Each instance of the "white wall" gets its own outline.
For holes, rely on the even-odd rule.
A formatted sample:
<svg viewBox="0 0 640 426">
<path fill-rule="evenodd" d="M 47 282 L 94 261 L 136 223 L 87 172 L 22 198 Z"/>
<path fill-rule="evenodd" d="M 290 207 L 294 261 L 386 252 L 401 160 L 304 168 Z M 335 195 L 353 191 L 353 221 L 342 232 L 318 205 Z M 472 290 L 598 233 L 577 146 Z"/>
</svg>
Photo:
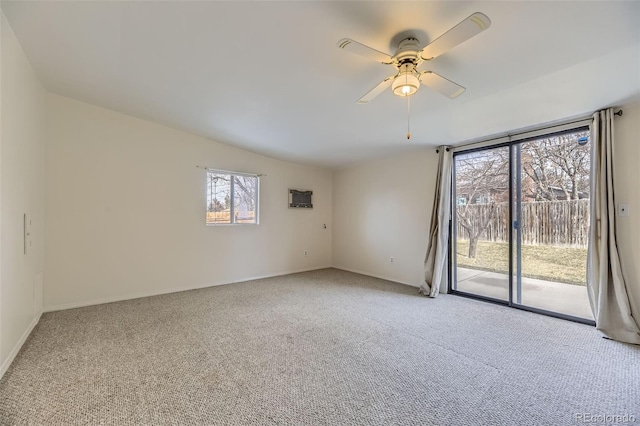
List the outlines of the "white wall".
<svg viewBox="0 0 640 426">
<path fill-rule="evenodd" d="M 364 163 L 334 172 L 334 204 L 333 266 L 344 269 L 418 286 L 422 281 L 422 264 L 426 248 L 437 162 L 435 151 L 430 149 L 415 154 L 405 154 L 392 158 Z M 621 106 L 624 115 L 615 119 L 615 172 L 616 202 L 629 204 L 630 216 L 618 218 L 619 238 L 618 242 L 623 270 L 628 285 L 634 317 L 640 318 L 640 192 L 637 187 L 640 180 L 640 104 L 635 102 Z M 394 255 L 394 264 L 388 261 Z"/>
<path fill-rule="evenodd" d="M 615 118 L 614 151 L 614 178 L 616 203 L 627 203 L 629 207 L 629 216 L 617 216 L 618 236 L 618 247 L 620 254 L 623 272 L 627 284 L 634 317 L 640 323 L 640 189 L 640 103 L 636 102 L 621 106 L 624 116 Z"/>
<path fill-rule="evenodd" d="M 44 215 L 44 136 L 45 92 L 38 81 L 4 15 L 0 13 L 1 40 L 0 127 L 0 368 L 0 376 L 4 373 L 38 320 L 42 310 L 42 290 Z M 23 216 L 26 212 L 32 219 L 31 246 L 25 256 L 23 246 Z"/>
<path fill-rule="evenodd" d="M 437 167 L 437 155 L 434 148 L 426 148 L 419 151 L 407 153 L 394 157 L 369 162 L 333 172 L 333 216 L 334 220 L 333 239 L 333 266 L 339 268 L 416 286 L 423 282 L 423 264 L 427 246 Z M 395 262 L 390 262 L 392 256 Z"/>
<path fill-rule="evenodd" d="M 197 136 L 49 93 L 47 97 L 46 234 L 45 257 L 45 310 L 50 310 L 238 281 L 331 266 L 332 171 L 272 159 Z M 204 165 L 221 169 L 267 174 L 260 181 L 260 225 L 205 226 L 206 192 L 205 171 L 195 165 Z M 312 189 L 314 206 L 312 210 L 288 209 L 288 188 Z"/>
</svg>

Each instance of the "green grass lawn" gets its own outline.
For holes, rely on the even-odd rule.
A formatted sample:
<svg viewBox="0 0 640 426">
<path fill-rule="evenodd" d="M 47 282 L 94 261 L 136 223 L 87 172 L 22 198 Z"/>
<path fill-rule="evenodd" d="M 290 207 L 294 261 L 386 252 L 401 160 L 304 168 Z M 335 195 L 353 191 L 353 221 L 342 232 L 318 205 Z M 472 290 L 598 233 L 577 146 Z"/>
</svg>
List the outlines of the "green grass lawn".
<svg viewBox="0 0 640 426">
<path fill-rule="evenodd" d="M 587 248 L 572 248 L 536 245 L 522 245 L 522 273 L 523 277 L 535 278 L 578 285 L 586 285 L 586 268 Z M 509 247 L 508 243 L 479 241 L 475 258 L 471 259 L 468 256 L 469 240 L 457 240 L 457 262 L 458 266 L 495 272 L 508 273 L 508 255 Z"/>
</svg>

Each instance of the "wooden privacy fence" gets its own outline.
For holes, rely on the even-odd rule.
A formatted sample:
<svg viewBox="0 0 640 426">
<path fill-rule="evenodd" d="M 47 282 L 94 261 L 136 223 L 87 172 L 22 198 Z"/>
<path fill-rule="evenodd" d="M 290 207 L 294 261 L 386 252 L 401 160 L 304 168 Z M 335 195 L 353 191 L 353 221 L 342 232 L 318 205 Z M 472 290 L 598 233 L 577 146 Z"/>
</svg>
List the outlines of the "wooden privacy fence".
<svg viewBox="0 0 640 426">
<path fill-rule="evenodd" d="M 206 211 L 206 224 L 225 223 L 230 223 L 230 210 L 223 210 L 225 211 L 213 212 Z M 255 211 L 236 211 L 234 223 L 255 223 Z"/>
<path fill-rule="evenodd" d="M 589 199 L 580 200 L 521 202 L 521 216 L 522 244 L 556 245 L 580 247 L 587 247 L 589 230 Z M 484 232 L 480 235 L 479 240 L 486 241 L 508 242 L 509 234 L 509 206 L 508 202 L 496 203 L 492 214 L 491 204 L 472 204 L 464 206 L 457 206 L 458 218 L 456 231 L 458 239 L 468 239 L 469 235 L 467 231 L 460 223 L 461 214 L 468 218 L 474 231 L 478 230 L 482 224 L 489 220 L 489 224 Z"/>
</svg>

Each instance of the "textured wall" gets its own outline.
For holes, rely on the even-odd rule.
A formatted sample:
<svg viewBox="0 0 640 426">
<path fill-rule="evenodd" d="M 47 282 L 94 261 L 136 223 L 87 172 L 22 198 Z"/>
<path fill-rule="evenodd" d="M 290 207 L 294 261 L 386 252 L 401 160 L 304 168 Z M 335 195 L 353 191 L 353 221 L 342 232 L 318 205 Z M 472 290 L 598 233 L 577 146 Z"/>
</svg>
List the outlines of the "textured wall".
<svg viewBox="0 0 640 426">
<path fill-rule="evenodd" d="M 3 14 L 1 18 L 1 53 L 0 160 L 0 255 L 0 377 L 5 370 L 35 324 L 42 310 L 42 286 L 44 223 L 44 159 L 45 93 Z M 30 244 L 27 254 L 24 253 L 23 218 L 26 212 L 32 222 Z"/>
<path fill-rule="evenodd" d="M 47 96 L 47 127 L 48 139 L 46 187 L 45 309 L 54 309 L 238 281 L 330 266 L 331 252 L 332 176 L 329 170 L 280 161 L 149 122 L 56 95 Z M 206 196 L 206 172 L 195 165 L 204 165 L 220 169 L 266 174 L 260 183 L 260 225 L 205 226 Z M 288 188 L 313 189 L 315 206 L 312 210 L 288 209 Z"/>
<path fill-rule="evenodd" d="M 640 192 L 637 187 L 640 180 L 640 150 L 638 146 L 640 139 L 640 102 L 636 101 L 622 106 L 623 116 L 615 118 L 614 152 L 614 181 L 616 192 L 616 203 L 625 203 L 629 205 L 629 216 L 617 216 L 618 238 L 618 246 L 624 275 L 626 280 L 634 317 L 640 319 Z"/>
<path fill-rule="evenodd" d="M 334 172 L 334 202 L 333 263 L 335 267 L 379 277 L 416 286 L 421 285 L 423 278 L 423 263 L 426 252 L 437 167 L 437 155 L 433 148 L 425 148 L 418 151 L 361 164 Z"/>
</svg>

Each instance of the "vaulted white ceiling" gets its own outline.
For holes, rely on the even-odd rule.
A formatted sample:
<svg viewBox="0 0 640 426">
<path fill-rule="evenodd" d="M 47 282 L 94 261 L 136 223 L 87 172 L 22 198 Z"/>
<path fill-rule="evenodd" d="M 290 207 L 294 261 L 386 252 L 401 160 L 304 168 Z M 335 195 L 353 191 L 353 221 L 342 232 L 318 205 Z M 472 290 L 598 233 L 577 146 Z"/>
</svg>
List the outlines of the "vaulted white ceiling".
<svg viewBox="0 0 640 426">
<path fill-rule="evenodd" d="M 115 2 L 2 1 L 2 8 L 43 85 L 52 92 L 202 135 L 212 139 L 279 158 L 332 167 L 428 145 L 457 144 L 547 122 L 585 115 L 603 107 L 619 105 L 640 97 L 640 2 L 587 1 L 535 2 L 502 1 L 480 2 L 437 1 L 425 2 L 210 2 L 157 1 Z M 492 18 L 491 28 L 431 62 L 431 69 L 468 88 L 465 93 L 453 101 L 423 86 L 411 99 L 411 140 L 406 141 L 407 101 L 387 91 L 365 106 L 354 102 L 382 79 L 393 74 L 393 68 L 351 54 L 336 47 L 337 41 L 345 36 L 392 54 L 401 35 L 414 35 L 425 45 L 477 10 Z"/>
</svg>

